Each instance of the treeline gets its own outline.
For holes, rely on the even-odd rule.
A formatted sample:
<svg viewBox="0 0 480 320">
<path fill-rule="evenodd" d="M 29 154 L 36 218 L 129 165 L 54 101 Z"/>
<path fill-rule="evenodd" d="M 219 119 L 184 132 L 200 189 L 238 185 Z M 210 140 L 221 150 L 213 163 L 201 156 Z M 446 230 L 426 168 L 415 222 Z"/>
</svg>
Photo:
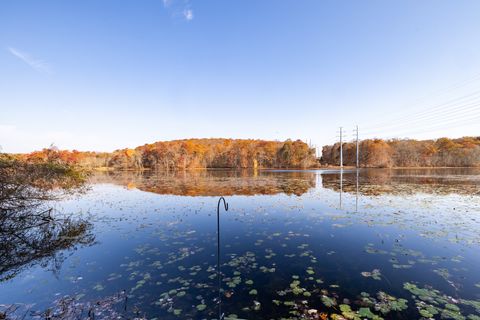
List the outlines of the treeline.
<svg viewBox="0 0 480 320">
<path fill-rule="evenodd" d="M 315 150 L 300 140 L 293 141 L 287 140 L 283 142 L 275 141 L 232 139 L 186 139 L 146 144 L 133 149 L 125 149 L 117 150 L 111 153 L 103 153 L 72 151 L 65 151 L 54 148 L 45 149 L 20 156 L 29 161 L 59 161 L 80 166 L 86 168 L 110 168 L 130 170 L 135 169 L 169 170 L 199 168 L 306 168 L 316 165 Z"/>
<path fill-rule="evenodd" d="M 361 167 L 380 167 L 384 168 L 397 167 L 476 167 L 480 166 L 480 137 L 464 137 L 457 139 L 442 138 L 435 140 L 413 140 L 409 139 L 403 140 L 394 139 L 390 140 L 374 139 L 364 140 L 359 143 L 359 163 Z M 328 165 L 339 165 L 340 161 L 340 143 L 322 147 L 322 154 L 321 163 Z M 356 166 L 356 143 L 343 143 L 343 163 L 347 166 Z"/>
</svg>

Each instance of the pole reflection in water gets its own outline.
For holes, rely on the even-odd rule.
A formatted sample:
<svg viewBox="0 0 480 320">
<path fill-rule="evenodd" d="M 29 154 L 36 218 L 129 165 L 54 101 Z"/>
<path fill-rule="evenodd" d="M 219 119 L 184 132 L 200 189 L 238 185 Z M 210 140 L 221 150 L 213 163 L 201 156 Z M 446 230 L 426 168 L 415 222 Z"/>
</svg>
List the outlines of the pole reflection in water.
<svg viewBox="0 0 480 320">
<path fill-rule="evenodd" d="M 341 168 L 340 171 L 340 189 L 339 198 L 340 196 L 339 203 L 339 208 L 342 209 L 342 201 L 343 185 L 343 168 Z"/>
<path fill-rule="evenodd" d="M 358 211 L 358 204 L 359 188 L 359 170 L 357 167 L 356 172 L 356 194 L 355 209 L 356 214 Z"/>
<path fill-rule="evenodd" d="M 324 188 L 322 186 L 323 183 L 322 182 L 322 172 L 320 171 L 318 171 L 314 174 L 316 175 L 315 187 L 316 189 L 320 189 Z"/>
<path fill-rule="evenodd" d="M 225 211 L 228 211 L 228 204 L 223 196 L 219 199 L 217 206 L 217 268 L 218 290 L 218 310 L 219 320 L 223 320 L 224 316 L 224 314 L 222 314 L 221 307 L 221 274 L 220 267 L 221 263 L 220 258 L 221 249 L 220 244 L 220 205 L 223 200 L 223 202 Z"/>
</svg>

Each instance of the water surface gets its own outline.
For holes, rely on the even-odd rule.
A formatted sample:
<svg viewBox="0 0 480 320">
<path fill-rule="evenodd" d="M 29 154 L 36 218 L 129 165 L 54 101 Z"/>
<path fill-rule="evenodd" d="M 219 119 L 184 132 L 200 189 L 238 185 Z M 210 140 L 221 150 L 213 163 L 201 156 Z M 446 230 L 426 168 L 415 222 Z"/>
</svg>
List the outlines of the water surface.
<svg viewBox="0 0 480 320">
<path fill-rule="evenodd" d="M 221 308 L 227 317 L 247 319 L 368 319 L 480 319 L 480 171 L 476 169 L 406 169 L 390 170 L 376 169 L 355 171 L 266 171 L 246 172 L 217 170 L 168 173 L 107 173 L 94 175 L 87 193 L 52 204 L 58 214 L 72 214 L 91 222 L 91 242 L 72 244 L 68 249 L 59 248 L 55 255 L 31 261 L 15 269 L 11 276 L 0 283 L 0 304 L 22 303 L 31 310 L 43 310 L 68 296 L 79 304 L 90 304 L 124 292 L 123 301 L 115 307 L 118 312 L 133 313 L 152 319 L 218 319 L 216 208 L 219 196 L 225 196 L 230 210 L 221 212 Z"/>
</svg>

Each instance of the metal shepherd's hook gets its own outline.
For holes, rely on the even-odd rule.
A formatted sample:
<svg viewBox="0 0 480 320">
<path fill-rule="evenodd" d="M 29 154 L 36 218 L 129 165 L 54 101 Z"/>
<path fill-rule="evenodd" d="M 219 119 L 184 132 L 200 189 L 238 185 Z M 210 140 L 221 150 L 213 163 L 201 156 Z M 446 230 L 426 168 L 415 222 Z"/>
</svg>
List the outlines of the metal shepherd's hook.
<svg viewBox="0 0 480 320">
<path fill-rule="evenodd" d="M 218 290 L 218 308 L 219 320 L 223 320 L 224 316 L 221 311 L 221 282 L 220 261 L 220 205 L 223 199 L 224 207 L 225 211 L 228 211 L 228 204 L 223 196 L 219 199 L 217 207 L 217 268 Z"/>
</svg>

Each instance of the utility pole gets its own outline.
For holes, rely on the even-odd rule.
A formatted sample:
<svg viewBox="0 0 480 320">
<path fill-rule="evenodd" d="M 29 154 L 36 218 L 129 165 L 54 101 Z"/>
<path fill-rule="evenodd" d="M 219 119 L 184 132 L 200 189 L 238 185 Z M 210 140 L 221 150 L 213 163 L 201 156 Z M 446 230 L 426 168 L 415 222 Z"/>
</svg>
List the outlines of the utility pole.
<svg viewBox="0 0 480 320">
<path fill-rule="evenodd" d="M 338 128 L 340 129 L 340 167 L 343 168 L 343 150 L 342 133 L 342 127 Z"/>
<path fill-rule="evenodd" d="M 356 168 L 359 168 L 359 137 L 358 139 L 359 134 L 358 125 L 356 127 L 356 157 Z"/>
<path fill-rule="evenodd" d="M 340 196 L 339 203 L 339 208 L 342 209 L 342 203 L 343 183 L 343 132 L 342 127 L 339 127 L 339 131 L 340 149 L 340 187 L 339 198 Z"/>
</svg>

